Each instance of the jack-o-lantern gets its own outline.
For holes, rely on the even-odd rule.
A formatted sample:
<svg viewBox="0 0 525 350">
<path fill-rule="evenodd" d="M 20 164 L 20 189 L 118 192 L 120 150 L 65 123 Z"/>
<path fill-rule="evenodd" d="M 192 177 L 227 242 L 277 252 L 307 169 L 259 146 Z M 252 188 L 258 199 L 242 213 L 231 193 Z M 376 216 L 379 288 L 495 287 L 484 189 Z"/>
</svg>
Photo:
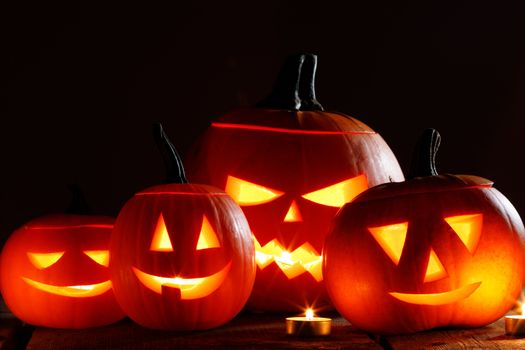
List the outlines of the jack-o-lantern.
<svg viewBox="0 0 525 350">
<path fill-rule="evenodd" d="M 328 291 L 337 310 L 355 326 L 373 333 L 405 333 L 447 326 L 474 327 L 485 325 L 499 318 L 512 307 L 525 281 L 524 227 L 518 213 L 507 199 L 493 187 L 491 181 L 476 176 L 460 175 L 438 175 L 433 161 L 441 138 L 435 130 L 429 129 L 423 135 L 413 160 L 410 179 L 404 182 L 379 185 L 364 192 L 351 203 L 344 206 L 335 218 L 334 225 L 326 240 L 324 251 L 325 257 L 323 270 Z"/>
<path fill-rule="evenodd" d="M 109 244 L 114 218 L 81 214 L 82 196 L 77 187 L 72 187 L 74 197 L 72 207 L 63 214 L 50 215 L 32 220 L 14 232 L 7 241 L 3 249 L 1 260 L 1 289 L 4 300 L 9 308 L 17 317 L 26 322 L 35 325 L 58 328 L 85 328 L 111 324 L 123 318 L 124 314 L 115 300 L 108 270 L 109 256 Z"/>
<path fill-rule="evenodd" d="M 255 238 L 257 270 L 256 282 L 248 304 L 249 309 L 263 311 L 301 311 L 306 305 L 321 308 L 329 305 L 322 274 L 322 245 L 331 220 L 341 206 L 369 187 L 392 180 L 403 181 L 403 175 L 393 154 L 380 135 L 358 120 L 337 112 L 325 112 L 316 99 L 314 87 L 316 56 L 307 54 L 288 57 L 280 74 L 272 94 L 255 108 L 247 108 L 233 111 L 215 120 L 188 157 L 190 175 L 196 180 L 223 188 L 241 206 L 250 224 Z"/>
<path fill-rule="evenodd" d="M 186 330 L 207 329 L 221 325 L 233 318 L 243 307 L 251 291 L 255 277 L 255 265 L 253 241 L 247 221 L 240 208 L 226 193 L 210 186 L 187 183 L 182 163 L 173 146 L 166 136 L 161 126 L 157 123 L 154 132 L 168 168 L 168 184 L 155 186 L 137 193 L 125 204 L 116 221 L 110 248 L 112 258 L 110 268 L 117 300 L 129 317 L 143 326 L 159 329 Z"/>
</svg>

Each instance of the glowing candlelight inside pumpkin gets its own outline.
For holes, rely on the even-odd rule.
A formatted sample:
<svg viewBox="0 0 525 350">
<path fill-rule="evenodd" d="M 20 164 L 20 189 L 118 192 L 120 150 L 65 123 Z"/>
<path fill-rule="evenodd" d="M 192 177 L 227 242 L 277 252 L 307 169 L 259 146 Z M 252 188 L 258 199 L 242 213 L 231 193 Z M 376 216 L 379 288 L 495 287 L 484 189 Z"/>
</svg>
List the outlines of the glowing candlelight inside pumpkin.
<svg viewBox="0 0 525 350">
<path fill-rule="evenodd" d="M 286 330 L 287 334 L 297 336 L 303 337 L 307 337 L 328 336 L 331 330 L 331 318 L 315 317 L 314 312 L 310 307 L 305 312 L 305 317 L 290 317 L 286 318 Z"/>
<path fill-rule="evenodd" d="M 521 304 L 521 314 L 517 315 L 511 315 L 505 316 L 505 330 L 507 335 L 520 336 L 525 336 L 525 304 Z"/>
</svg>

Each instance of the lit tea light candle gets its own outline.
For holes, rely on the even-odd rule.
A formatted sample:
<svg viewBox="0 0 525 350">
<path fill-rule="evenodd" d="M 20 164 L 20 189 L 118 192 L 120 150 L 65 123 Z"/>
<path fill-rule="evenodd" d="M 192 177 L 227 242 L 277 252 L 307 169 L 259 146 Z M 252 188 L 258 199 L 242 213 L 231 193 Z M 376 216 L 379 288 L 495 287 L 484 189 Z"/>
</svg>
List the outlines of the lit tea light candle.
<svg viewBox="0 0 525 350">
<path fill-rule="evenodd" d="M 290 317 L 286 318 L 286 330 L 287 334 L 292 335 L 303 337 L 307 337 L 328 336 L 331 330 L 331 318 L 315 317 L 312 309 L 307 309 L 305 313 L 305 317 Z"/>
<path fill-rule="evenodd" d="M 521 307 L 521 315 L 513 315 L 505 316 L 505 330 L 507 335 L 521 336 L 525 336 L 525 303 Z"/>
</svg>

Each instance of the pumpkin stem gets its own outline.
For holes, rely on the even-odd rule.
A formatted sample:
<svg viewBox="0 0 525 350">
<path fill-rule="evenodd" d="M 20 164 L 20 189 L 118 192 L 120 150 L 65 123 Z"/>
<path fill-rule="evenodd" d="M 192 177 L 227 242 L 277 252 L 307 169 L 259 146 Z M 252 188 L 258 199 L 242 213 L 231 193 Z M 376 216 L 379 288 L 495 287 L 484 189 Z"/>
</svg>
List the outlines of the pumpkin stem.
<svg viewBox="0 0 525 350">
<path fill-rule="evenodd" d="M 288 56 L 278 76 L 271 94 L 256 105 L 257 107 L 262 108 L 278 109 L 300 111 L 323 111 L 323 108 L 316 98 L 315 87 L 315 79 L 317 64 L 317 55 L 306 53 L 308 54 L 297 54 Z"/>
<path fill-rule="evenodd" d="M 316 97 L 315 84 L 315 80 L 317 65 L 317 56 L 313 54 L 304 54 L 304 61 L 302 65 L 300 78 L 299 95 L 301 103 L 300 110 L 305 111 L 325 111 L 321 104 L 317 101 Z"/>
<path fill-rule="evenodd" d="M 299 82 L 301 75 L 301 70 L 305 57 L 302 53 L 288 56 L 278 76 L 272 92 L 266 98 L 259 102 L 256 106 L 262 108 L 292 110 L 300 110 L 301 106 L 301 101 L 299 97 Z"/>
<path fill-rule="evenodd" d="M 161 123 L 155 123 L 153 126 L 153 134 L 158 147 L 160 151 L 166 167 L 166 172 L 167 176 L 166 183 L 188 183 L 185 173 L 182 160 L 171 142 L 164 131 Z"/>
<path fill-rule="evenodd" d="M 92 212 L 79 185 L 75 184 L 71 184 L 67 186 L 71 193 L 71 200 L 70 205 L 66 208 L 64 212 L 65 214 L 82 215 L 90 214 Z"/>
<path fill-rule="evenodd" d="M 441 138 L 439 132 L 434 129 L 430 128 L 425 130 L 420 137 L 414 151 L 409 172 L 408 179 L 412 179 L 416 177 L 431 176 L 437 176 L 438 174 L 435 164 L 435 158 L 440 144 Z"/>
</svg>

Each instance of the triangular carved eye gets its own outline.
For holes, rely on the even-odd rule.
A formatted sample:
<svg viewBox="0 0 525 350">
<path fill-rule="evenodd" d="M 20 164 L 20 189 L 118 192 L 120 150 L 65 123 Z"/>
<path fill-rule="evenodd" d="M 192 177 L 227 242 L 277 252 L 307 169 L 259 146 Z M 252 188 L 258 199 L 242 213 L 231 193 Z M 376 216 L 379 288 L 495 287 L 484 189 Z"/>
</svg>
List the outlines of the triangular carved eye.
<svg viewBox="0 0 525 350">
<path fill-rule="evenodd" d="M 165 223 L 162 212 L 159 217 L 155 231 L 153 237 L 150 248 L 150 250 L 155 251 L 161 251 L 168 252 L 173 251 L 173 249 L 169 236 Z"/>
<path fill-rule="evenodd" d="M 94 261 L 99 264 L 107 267 L 109 264 L 109 251 L 107 250 L 92 250 L 88 251 L 84 251 L 84 255 L 85 254 Z"/>
<path fill-rule="evenodd" d="M 444 219 L 459 237 L 471 254 L 474 253 L 478 245 L 482 229 L 483 214 L 468 214 L 470 215 L 465 215 L 446 217 Z"/>
<path fill-rule="evenodd" d="M 404 223 L 393 224 L 384 226 L 367 228 L 378 243 L 385 252 L 396 265 L 398 264 L 400 259 L 405 242 L 408 228 L 408 222 L 402 222 Z"/>
<path fill-rule="evenodd" d="M 225 192 L 233 198 L 238 204 L 243 206 L 263 204 L 274 200 L 284 194 L 282 192 L 247 181 L 232 176 L 228 176 Z"/>
<path fill-rule="evenodd" d="M 212 248 L 216 248 L 220 247 L 220 243 L 214 230 L 206 216 L 203 216 L 203 220 L 196 249 L 199 250 Z"/>
<path fill-rule="evenodd" d="M 48 267 L 54 264 L 63 256 L 64 252 L 65 251 L 60 251 L 62 252 L 40 253 L 33 253 L 29 252 L 27 253 L 28 257 L 32 264 L 38 268 L 39 269 L 43 269 Z"/>
<path fill-rule="evenodd" d="M 322 205 L 334 207 L 341 207 L 346 203 L 351 201 L 359 194 L 368 188 L 368 183 L 365 174 L 360 175 L 346 180 L 303 195 L 302 197 L 308 200 Z"/>
</svg>

